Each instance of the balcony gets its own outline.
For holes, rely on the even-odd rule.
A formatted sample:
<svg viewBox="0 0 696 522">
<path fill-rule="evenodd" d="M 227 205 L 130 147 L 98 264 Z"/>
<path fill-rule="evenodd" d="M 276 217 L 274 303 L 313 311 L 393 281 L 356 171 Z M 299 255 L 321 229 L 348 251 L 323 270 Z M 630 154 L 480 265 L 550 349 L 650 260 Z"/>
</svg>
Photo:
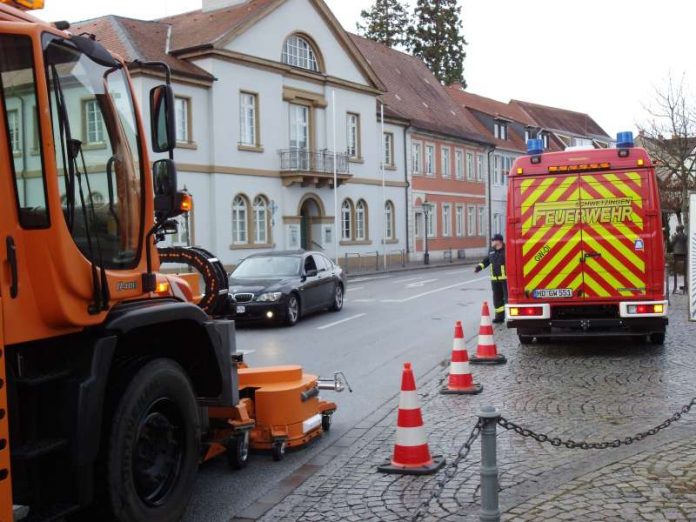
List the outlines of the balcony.
<svg viewBox="0 0 696 522">
<path fill-rule="evenodd" d="M 284 187 L 298 184 L 304 187 L 311 186 L 317 188 L 325 186 L 333 187 L 334 158 L 336 159 L 337 181 L 339 186 L 352 177 L 349 171 L 349 159 L 347 154 L 341 153 L 334 153 L 327 150 L 315 151 L 296 149 L 280 150 L 281 166 L 280 171 Z"/>
</svg>

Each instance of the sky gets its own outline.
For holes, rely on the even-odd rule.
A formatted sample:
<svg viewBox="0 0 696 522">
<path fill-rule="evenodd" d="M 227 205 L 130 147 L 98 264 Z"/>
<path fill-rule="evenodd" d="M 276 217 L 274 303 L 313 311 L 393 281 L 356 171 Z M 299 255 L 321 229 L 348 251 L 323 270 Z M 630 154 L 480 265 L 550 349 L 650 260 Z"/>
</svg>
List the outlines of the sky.
<svg viewBox="0 0 696 522">
<path fill-rule="evenodd" d="M 515 0 L 461 0 L 464 36 L 468 42 L 465 75 L 469 91 L 503 101 L 518 99 L 589 113 L 611 136 L 622 130 L 632 130 L 649 118 L 646 108 L 652 106 L 656 89 L 664 88 L 669 76 L 679 81 L 684 78 L 688 86 L 696 81 L 696 61 L 694 57 L 693 22 L 696 18 L 696 2 L 680 0 L 587 0 L 580 2 L 537 0 L 530 2 Z M 95 2 L 80 0 L 45 0 L 47 7 L 34 14 L 47 21 L 63 20 L 76 21 L 111 14 L 150 19 L 198 9 L 201 0 L 102 0 Z M 361 10 L 370 6 L 373 0 L 324 0 L 347 30 L 354 31 Z"/>
</svg>

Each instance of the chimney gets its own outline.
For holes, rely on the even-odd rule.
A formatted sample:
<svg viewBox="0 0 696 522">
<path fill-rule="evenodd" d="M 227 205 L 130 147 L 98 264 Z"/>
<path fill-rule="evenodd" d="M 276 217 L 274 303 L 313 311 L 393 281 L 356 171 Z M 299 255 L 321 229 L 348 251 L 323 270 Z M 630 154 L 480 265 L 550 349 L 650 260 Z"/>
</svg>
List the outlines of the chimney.
<svg viewBox="0 0 696 522">
<path fill-rule="evenodd" d="M 225 8 L 246 3 L 249 0 L 202 0 L 202 11 L 207 12 Z"/>
</svg>

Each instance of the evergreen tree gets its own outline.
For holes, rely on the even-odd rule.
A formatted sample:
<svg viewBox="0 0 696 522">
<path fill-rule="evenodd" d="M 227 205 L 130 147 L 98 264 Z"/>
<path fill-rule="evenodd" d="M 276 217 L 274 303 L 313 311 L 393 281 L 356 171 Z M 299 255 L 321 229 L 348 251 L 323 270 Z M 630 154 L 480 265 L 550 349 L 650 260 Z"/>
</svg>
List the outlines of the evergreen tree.
<svg viewBox="0 0 696 522">
<path fill-rule="evenodd" d="M 463 77 L 463 62 L 466 55 L 464 48 L 467 43 L 461 33 L 462 26 L 461 15 L 461 8 L 457 6 L 457 0 L 417 0 L 413 23 L 409 29 L 409 46 L 412 53 L 423 60 L 437 78 L 446 85 L 459 82 L 466 88 L 466 83 Z"/>
<path fill-rule="evenodd" d="M 401 46 L 405 46 L 407 42 L 407 34 L 409 23 L 409 17 L 407 11 L 407 6 L 402 5 L 400 0 L 376 0 L 370 10 L 362 10 L 360 15 L 363 23 L 359 22 L 356 24 L 358 30 L 361 35 L 390 47 Z"/>
</svg>

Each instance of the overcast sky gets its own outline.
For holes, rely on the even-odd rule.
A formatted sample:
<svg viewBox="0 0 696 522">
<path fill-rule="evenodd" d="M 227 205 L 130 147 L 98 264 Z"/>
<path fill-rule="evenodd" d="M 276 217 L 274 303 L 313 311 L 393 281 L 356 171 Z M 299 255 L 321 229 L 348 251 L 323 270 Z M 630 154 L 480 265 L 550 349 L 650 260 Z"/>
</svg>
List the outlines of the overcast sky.
<svg viewBox="0 0 696 522">
<path fill-rule="evenodd" d="M 647 117 L 643 109 L 654 98 L 654 89 L 663 85 L 669 74 L 678 79 L 685 75 L 691 83 L 696 82 L 696 62 L 693 24 L 696 19 L 696 2 L 679 0 L 585 0 L 581 2 L 538 0 L 531 2 L 516 0 L 461 0 L 465 39 L 469 42 L 464 74 L 470 91 L 504 101 L 515 98 L 589 113 L 612 135 L 621 130 L 630 129 Z M 47 8 L 34 13 L 46 20 L 82 20 L 106 14 L 118 14 L 137 18 L 150 19 L 200 8 L 200 0 L 101 0 L 94 3 L 81 0 L 46 0 Z M 372 4 L 372 0 L 325 0 L 345 28 L 353 32 L 361 10 Z"/>
</svg>

